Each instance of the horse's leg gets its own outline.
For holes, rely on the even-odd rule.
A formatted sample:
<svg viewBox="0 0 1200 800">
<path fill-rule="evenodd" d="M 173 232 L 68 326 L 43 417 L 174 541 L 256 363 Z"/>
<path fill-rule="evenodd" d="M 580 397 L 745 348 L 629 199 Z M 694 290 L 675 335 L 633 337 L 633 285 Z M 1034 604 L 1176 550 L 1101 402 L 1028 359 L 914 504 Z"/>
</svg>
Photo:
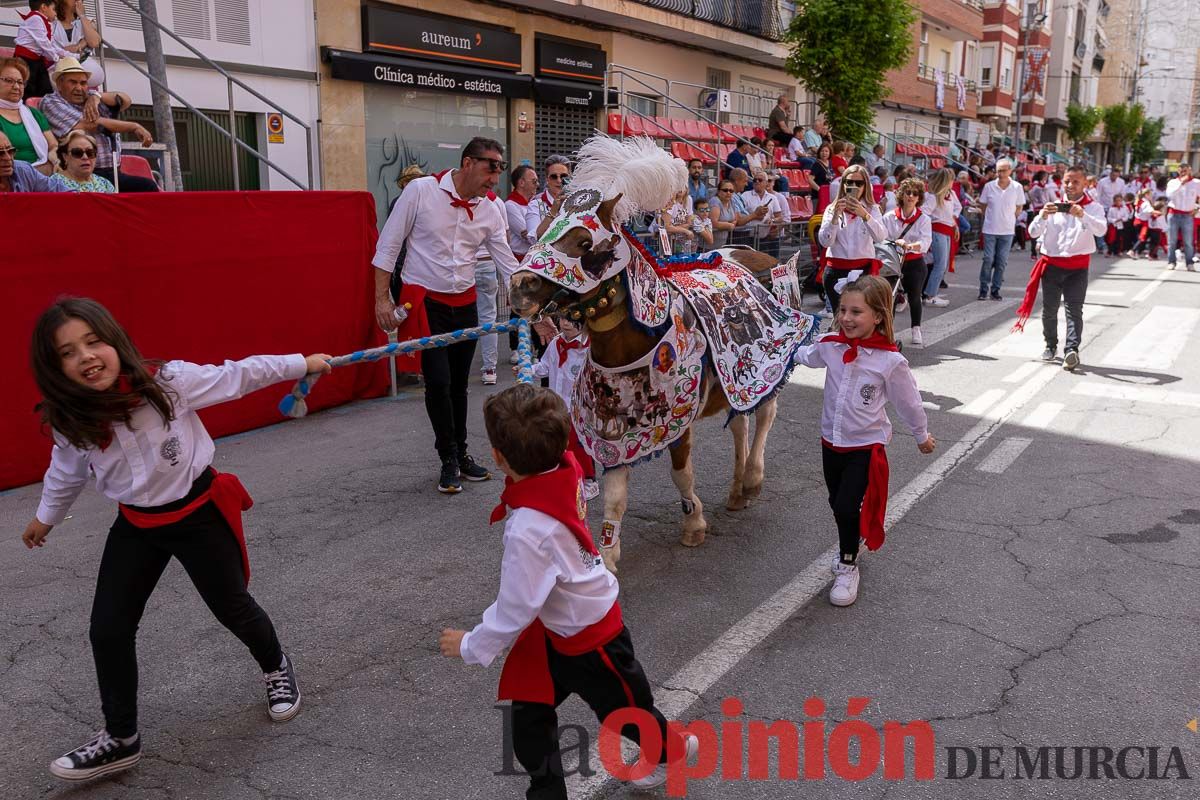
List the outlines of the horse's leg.
<svg viewBox="0 0 1200 800">
<path fill-rule="evenodd" d="M 733 437 L 734 449 L 734 471 L 732 483 L 727 501 L 727 510 L 736 511 L 744 509 L 748 503 L 744 490 L 748 448 L 748 421 L 746 415 L 737 414 L 730 421 L 728 427 Z"/>
<path fill-rule="evenodd" d="M 625 466 L 605 470 L 603 477 L 603 489 L 604 517 L 601 530 L 600 552 L 606 566 L 613 573 L 617 572 L 616 565 L 621 556 L 620 535 L 621 521 L 626 511 L 630 468 Z"/>
<path fill-rule="evenodd" d="M 764 477 L 765 465 L 765 447 L 768 436 L 777 414 L 777 400 L 773 399 L 761 406 L 755 413 L 754 434 L 746 466 L 743 484 L 746 497 L 751 498 L 757 497 L 761 490 Z"/>
<path fill-rule="evenodd" d="M 704 541 L 707 525 L 703 512 L 703 505 L 694 492 L 694 470 L 690 455 L 693 433 L 693 429 L 689 428 L 670 451 L 672 466 L 672 479 L 680 494 L 682 508 L 684 515 L 683 527 L 680 541 L 684 546 L 693 547 L 700 545 Z"/>
</svg>

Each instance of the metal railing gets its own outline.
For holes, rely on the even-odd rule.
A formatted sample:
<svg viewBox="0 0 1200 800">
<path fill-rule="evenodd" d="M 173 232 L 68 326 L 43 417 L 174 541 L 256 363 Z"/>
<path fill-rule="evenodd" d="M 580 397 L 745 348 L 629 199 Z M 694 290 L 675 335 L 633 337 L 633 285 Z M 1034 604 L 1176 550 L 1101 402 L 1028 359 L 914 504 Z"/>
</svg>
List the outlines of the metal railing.
<svg viewBox="0 0 1200 800">
<path fill-rule="evenodd" d="M 794 14 L 794 5 L 776 0 L 635 0 L 635 2 L 729 29 L 777 42 L 782 40 Z"/>
<path fill-rule="evenodd" d="M 979 88 L 977 83 L 972 79 L 967 78 L 948 71 L 943 71 L 944 85 L 948 88 L 952 88 L 957 87 L 960 79 L 968 92 L 976 94 L 976 99 L 978 99 Z M 925 63 L 917 63 L 917 77 L 931 81 L 936 80 L 936 73 L 938 68 Z"/>
<path fill-rule="evenodd" d="M 116 0 L 139 16 L 144 24 L 148 22 L 189 51 L 208 67 L 226 78 L 229 109 L 229 131 L 192 105 L 165 84 L 152 76 L 129 56 L 106 40 L 102 40 L 100 56 L 103 67 L 105 50 L 109 50 L 155 85 L 162 89 L 199 118 L 230 140 L 234 186 L 235 190 L 240 190 L 240 179 L 238 165 L 238 154 L 239 148 L 252 155 L 302 190 L 311 190 L 313 186 L 313 144 L 311 127 L 298 117 L 284 109 L 233 75 L 173 31 L 156 20 L 149 17 L 141 10 L 140 5 L 130 0 Z M 303 183 L 236 134 L 234 90 L 235 85 L 302 127 L 305 131 L 307 164 L 307 184 Z"/>
</svg>

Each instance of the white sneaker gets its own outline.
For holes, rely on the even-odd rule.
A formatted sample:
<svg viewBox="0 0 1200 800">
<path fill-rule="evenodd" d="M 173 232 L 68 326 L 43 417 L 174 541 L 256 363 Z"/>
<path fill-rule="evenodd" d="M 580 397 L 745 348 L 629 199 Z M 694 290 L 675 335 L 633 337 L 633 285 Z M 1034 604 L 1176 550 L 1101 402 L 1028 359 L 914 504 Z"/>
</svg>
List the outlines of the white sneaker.
<svg viewBox="0 0 1200 800">
<path fill-rule="evenodd" d="M 483 385 L 495 385 L 497 382 L 497 371 L 494 369 L 484 369 L 482 372 L 482 376 L 481 380 Z"/>
<path fill-rule="evenodd" d="M 908 309 L 909 302 L 906 295 L 901 295 L 896 304 L 894 313 L 898 314 L 903 312 Z"/>
<path fill-rule="evenodd" d="M 583 481 L 583 496 L 586 501 L 591 501 L 600 495 L 600 488 L 598 483 L 595 479 L 589 478 L 585 478 Z"/>
<path fill-rule="evenodd" d="M 519 361 L 519 357 L 517 352 L 513 351 L 510 355 L 509 360 L 509 365 L 517 365 Z"/>
<path fill-rule="evenodd" d="M 832 570 L 835 577 L 834 583 L 830 591 L 829 600 L 832 605 L 840 607 L 849 606 L 856 602 L 860 578 L 858 564 L 846 564 L 841 562 L 837 556 Z"/>
<path fill-rule="evenodd" d="M 631 780 L 631 785 L 644 789 L 656 788 L 666 782 L 667 776 L 667 764 L 659 764 L 653 771 L 643 778 Z M 689 764 L 697 755 L 699 748 L 699 740 L 695 735 L 685 734 L 685 741 L 686 753 L 684 757 Z"/>
<path fill-rule="evenodd" d="M 923 348 L 924 344 L 922 331 L 920 327 L 916 325 L 916 327 L 911 328 L 911 342 L 913 347 L 919 348 Z"/>
<path fill-rule="evenodd" d="M 944 296 L 939 295 L 929 299 L 928 304 L 937 307 L 946 307 L 951 303 Z"/>
</svg>

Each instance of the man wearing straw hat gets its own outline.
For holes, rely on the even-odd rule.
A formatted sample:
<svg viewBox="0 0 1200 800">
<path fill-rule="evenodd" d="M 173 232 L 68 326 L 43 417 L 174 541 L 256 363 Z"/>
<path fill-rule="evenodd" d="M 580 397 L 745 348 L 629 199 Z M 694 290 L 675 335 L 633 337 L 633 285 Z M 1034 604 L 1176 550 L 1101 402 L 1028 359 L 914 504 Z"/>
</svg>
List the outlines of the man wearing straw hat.
<svg viewBox="0 0 1200 800">
<path fill-rule="evenodd" d="M 519 268 L 508 243 L 504 204 L 497 201 L 493 191 L 506 168 L 500 142 L 477 136 L 465 146 L 460 161 L 460 168 L 412 180 L 396 202 L 381 233 L 373 261 L 376 292 L 376 321 L 386 332 L 400 327 L 399 340 L 478 327 L 476 263 L 480 249 L 485 249 L 499 269 L 502 287 Z M 490 479 L 490 471 L 475 463 L 467 451 L 467 388 L 476 345 L 472 339 L 444 347 L 421 351 L 421 368 L 426 384 L 426 409 L 434 432 L 435 446 L 442 464 L 437 490 L 448 495 L 462 492 L 462 480 L 479 481 Z M 399 251 L 408 245 L 401 276 L 400 304 L 408 316 L 399 321 L 389 288 Z"/>
<path fill-rule="evenodd" d="M 131 101 L 127 95 L 117 92 L 89 93 L 88 84 L 90 71 L 74 57 L 59 59 L 51 72 L 56 90 L 43 98 L 40 108 L 48 120 L 55 135 L 61 140 L 70 130 L 80 130 L 93 135 L 97 142 L 97 152 L 95 173 L 118 185 L 119 192 L 159 192 L 157 184 L 151 179 L 121 173 L 118 180 L 114 178 L 117 162 L 114 151 L 114 143 L 120 134 L 129 133 L 138 138 L 144 147 L 153 143 L 153 138 L 143 126 L 134 122 L 117 119 L 116 115 L 129 108 Z"/>
</svg>

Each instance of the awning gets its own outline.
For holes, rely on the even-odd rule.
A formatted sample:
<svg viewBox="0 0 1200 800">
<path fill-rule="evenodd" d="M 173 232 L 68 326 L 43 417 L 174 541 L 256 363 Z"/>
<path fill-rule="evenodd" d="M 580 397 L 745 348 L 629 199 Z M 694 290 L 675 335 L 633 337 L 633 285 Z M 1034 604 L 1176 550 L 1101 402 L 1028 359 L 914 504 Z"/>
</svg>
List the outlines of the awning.
<svg viewBox="0 0 1200 800">
<path fill-rule="evenodd" d="M 399 88 L 459 93 L 475 96 L 513 98 L 528 98 L 532 96 L 533 79 L 526 75 L 371 54 L 358 53 L 326 47 L 322 49 L 323 59 L 331 63 L 332 78 L 395 86 Z"/>
<path fill-rule="evenodd" d="M 599 108 L 605 106 L 605 91 L 603 86 L 572 81 L 542 78 L 535 78 L 533 82 L 535 95 L 538 101 L 543 103 L 592 108 Z"/>
</svg>

